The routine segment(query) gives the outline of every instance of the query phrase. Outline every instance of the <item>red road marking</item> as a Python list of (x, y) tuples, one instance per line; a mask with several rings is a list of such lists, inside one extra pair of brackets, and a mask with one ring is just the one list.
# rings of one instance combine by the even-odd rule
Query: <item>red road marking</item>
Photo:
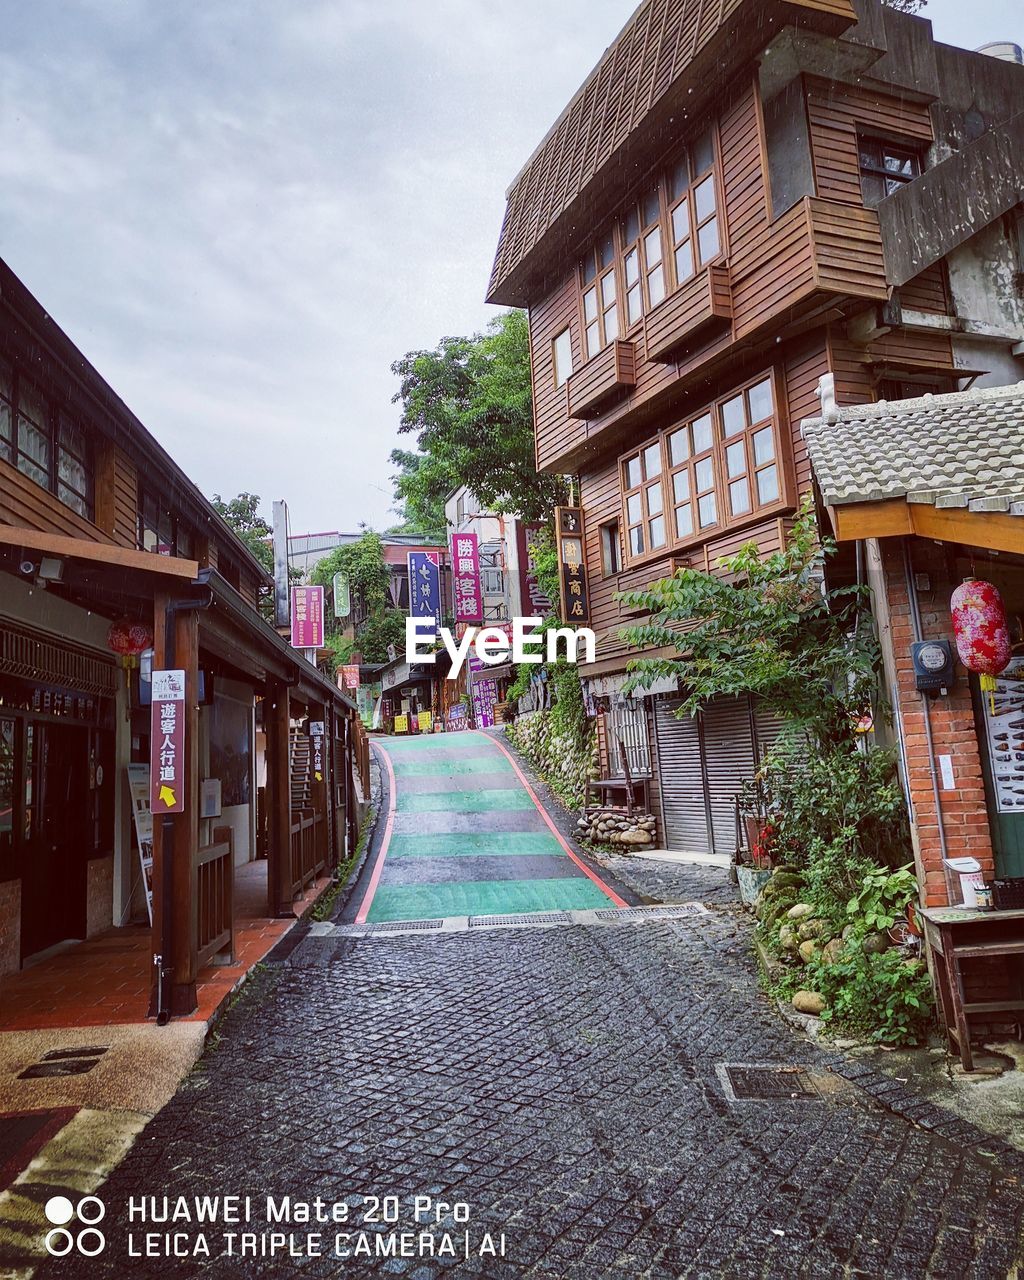
[(382, 841), (366, 892), (356, 917), (356, 924), (365, 924), (378, 886), (384, 862), (391, 838), (394, 822), (396, 799), (396, 782), (393, 767), (387, 752), (378, 743), (374, 743), (384, 760), (389, 780), (389, 809)]
[[(580, 870), (604, 892), (618, 908), (629, 905), (620, 897), (594, 872), (586, 865), (572, 849), (552, 820), (514, 758), (505, 746), (496, 738), (486, 735), (508, 759), (521, 783), (527, 791), (550, 830), (566, 854)], [(479, 733), (479, 729), (470, 732)]]

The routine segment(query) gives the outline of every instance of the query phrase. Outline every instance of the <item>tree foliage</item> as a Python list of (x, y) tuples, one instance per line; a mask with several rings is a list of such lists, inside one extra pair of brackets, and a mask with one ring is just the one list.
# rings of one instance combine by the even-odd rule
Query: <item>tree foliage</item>
[(853, 739), (857, 721), (872, 703), (881, 656), (873, 629), (863, 615), (868, 603), (864, 587), (823, 588), (823, 559), (836, 551), (830, 540), (819, 541), (811, 505), (806, 501), (783, 549), (762, 559), (753, 543), (723, 563), (721, 575), (686, 568), (646, 589), (622, 594), (626, 607), (648, 611), (649, 621), (625, 630), (627, 641), (638, 648), (675, 648), (679, 657), (631, 660), (634, 686), (646, 687), (659, 677), (677, 677), (684, 692), (683, 711), (694, 715), (713, 696), (752, 693), (825, 748)]
[(260, 496), (243, 491), (236, 497), (228, 501), (223, 500), (220, 494), (215, 494), (211, 500), (214, 508), (269, 573), (274, 573), (274, 556), (272, 546), (268, 540), (272, 535), (272, 528), (259, 513)]
[[(390, 572), (386, 563), (382, 538), (377, 532), (367, 528), (356, 541), (338, 547), (315, 565), (310, 575), (310, 582), (325, 587), (325, 614), (327, 622), (327, 646), (333, 651), (337, 663), (344, 663), (352, 653), (358, 651), (366, 663), (382, 663), (388, 660), (388, 644), (400, 645), (404, 639), (405, 616), (395, 607), (390, 594)], [(355, 630), (354, 640), (343, 637), (344, 622), (335, 618), (333, 587), (334, 575), (339, 572), (348, 574), (352, 603), (364, 616)]]
[(567, 495), (563, 478), (539, 474), (535, 467), (528, 325), (523, 311), (509, 311), (496, 318), (484, 332), (468, 337), (445, 337), (433, 351), (411, 351), (391, 367), (402, 383), (393, 400), (402, 404), (400, 432), (415, 436), (418, 451), (395, 450), (390, 458), (398, 470), (394, 478), (396, 500), (408, 526), (422, 522), (433, 527), (416, 531), (434, 532), (443, 528), (443, 504), (448, 492), (465, 484), (486, 508), (532, 520), (545, 519)]

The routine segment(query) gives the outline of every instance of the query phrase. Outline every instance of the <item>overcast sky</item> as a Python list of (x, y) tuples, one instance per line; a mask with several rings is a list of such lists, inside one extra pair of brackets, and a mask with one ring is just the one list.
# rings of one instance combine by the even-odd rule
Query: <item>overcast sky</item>
[[(503, 210), (505, 187), (635, 7), (622, 0), (205, 0), (0, 0), (0, 254), (205, 493), (248, 491), (289, 501), (293, 532), (353, 528), (362, 520), (381, 528), (392, 522), (388, 454), (397, 441), (391, 362), (406, 351), (481, 328), (495, 311), (482, 302)], [(940, 39), (972, 47), (992, 38), (1024, 40), (1018, 0), (932, 0), (926, 11)]]

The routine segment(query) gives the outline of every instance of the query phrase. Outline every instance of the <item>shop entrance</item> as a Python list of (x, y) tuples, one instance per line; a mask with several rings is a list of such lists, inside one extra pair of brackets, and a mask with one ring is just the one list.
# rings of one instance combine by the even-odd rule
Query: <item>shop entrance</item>
[(28, 957), (66, 939), (86, 937), (86, 860), (90, 844), (92, 815), (89, 792), (89, 730), (82, 725), (35, 722), (26, 725), (25, 838), (22, 861), (22, 958)]

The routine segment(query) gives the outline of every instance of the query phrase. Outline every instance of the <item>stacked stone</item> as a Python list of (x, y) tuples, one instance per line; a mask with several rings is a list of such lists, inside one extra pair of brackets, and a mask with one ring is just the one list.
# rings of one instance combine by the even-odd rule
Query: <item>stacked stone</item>
[(604, 806), (588, 806), (576, 824), (581, 837), (593, 843), (639, 848), (653, 846), (656, 838), (656, 819), (653, 815), (638, 813), (628, 816), (622, 810)]

